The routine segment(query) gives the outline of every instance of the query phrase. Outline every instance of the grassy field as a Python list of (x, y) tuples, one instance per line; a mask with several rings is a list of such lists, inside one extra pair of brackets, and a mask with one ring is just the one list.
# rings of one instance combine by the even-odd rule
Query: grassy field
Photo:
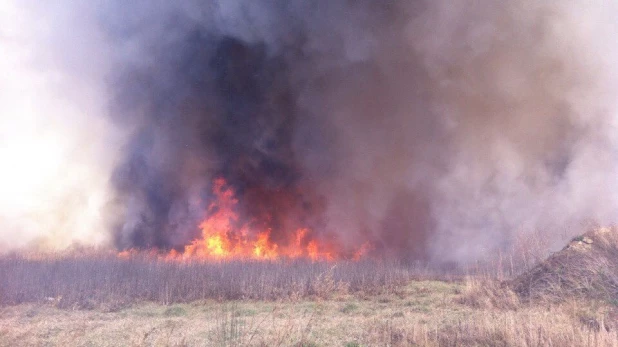
[(293, 300), (207, 300), (181, 304), (138, 303), (112, 311), (101, 307), (88, 310), (59, 308), (53, 299), (46, 303), (28, 303), (0, 308), (0, 346), (356, 346), (618, 346), (618, 338), (613, 307), (604, 303), (571, 301), (559, 304), (533, 305), (520, 303), (514, 294), (496, 282), (468, 280), (464, 281), (412, 281), (391, 293), (366, 295), (361, 293), (335, 293), (327, 299), (318, 298)]
[(443, 272), (396, 261), (322, 262), (298, 261), (254, 262), (250, 261), (216, 262), (176, 262), (145, 255), (122, 258), (113, 255), (85, 253), (54, 257), (12, 256), (0, 257), (0, 346), (288, 346), (292, 347), (333, 346), (618, 346), (618, 229), (601, 228), (572, 239), (566, 247), (543, 261), (525, 262), (518, 267), (511, 257), (498, 256), (498, 261), (461, 272), (451, 270)]

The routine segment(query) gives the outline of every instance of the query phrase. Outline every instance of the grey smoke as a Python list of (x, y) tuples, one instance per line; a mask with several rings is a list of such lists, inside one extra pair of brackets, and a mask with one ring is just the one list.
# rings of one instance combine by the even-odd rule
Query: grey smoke
[[(367, 240), (376, 245), (375, 255), (392, 255), (415, 259), (463, 262), (478, 259), (493, 250), (508, 250), (518, 238), (538, 233), (557, 245), (590, 221), (606, 225), (616, 221), (616, 81), (615, 3), (608, 1), (443, 1), (186, 1), (95, 1), (80, 5), (57, 0), (54, 6), (28, 2), (24, 10), (47, 24), (49, 36), (37, 35), (55, 69), (86, 86), (105, 85), (95, 92), (107, 101), (94, 118), (112, 122), (117, 145), (104, 154), (115, 160), (102, 171), (112, 181), (114, 200), (106, 205), (105, 232), (117, 247), (181, 247), (195, 236), (210, 197), (210, 181), (224, 175), (239, 192), (248, 221), (272, 210), (283, 212), (277, 222), (282, 232), (306, 222), (320, 238), (332, 238), (352, 248)], [(71, 94), (77, 103), (86, 95)], [(282, 211), (280, 200), (291, 201)]]

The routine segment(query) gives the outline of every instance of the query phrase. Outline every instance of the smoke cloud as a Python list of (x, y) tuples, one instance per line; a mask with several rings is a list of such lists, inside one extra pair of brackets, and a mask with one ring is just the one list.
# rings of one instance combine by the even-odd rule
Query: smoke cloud
[(490, 251), (509, 248), (517, 239), (537, 232), (556, 244), (578, 232), (585, 223), (613, 224), (618, 203), (616, 104), (616, 5), (610, 0), (578, 1), (340, 1), (167, 1), (93, 1), (78, 6), (58, 0), (49, 5), (14, 1), (0, 9), (0, 46), (9, 58), (0, 64), (4, 78), (0, 86), (0, 161), (6, 166), (0, 177), (0, 246), (12, 249), (43, 240), (66, 245), (72, 242), (105, 244), (119, 248), (181, 248), (198, 235), (198, 226), (209, 206), (213, 179), (222, 177), (237, 193), (242, 220), (272, 231), (274, 240), (299, 227), (308, 227), (315, 237), (334, 240), (352, 249), (369, 240), (375, 254), (421, 260), (466, 262), (483, 257)]
[(62, 249), (76, 244), (103, 245), (110, 243), (108, 219), (103, 213), (104, 207), (114, 195), (108, 177), (114, 167), (115, 153), (121, 132), (115, 131), (105, 114), (106, 104), (103, 79), (108, 67), (107, 54), (102, 34), (88, 24), (88, 18), (81, 18), (76, 5), (65, 9), (60, 4), (42, 6), (35, 2), (4, 2), (0, 6), (0, 94), (0, 252), (22, 248), (37, 249)]

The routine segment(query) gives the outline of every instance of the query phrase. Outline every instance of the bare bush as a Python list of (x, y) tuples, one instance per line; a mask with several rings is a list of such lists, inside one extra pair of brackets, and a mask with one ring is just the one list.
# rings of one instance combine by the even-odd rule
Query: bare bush
[(459, 303), (464, 304), (477, 309), (490, 309), (515, 310), (519, 307), (520, 303), (519, 297), (503, 282), (491, 279), (468, 278), (462, 294), (458, 299)]

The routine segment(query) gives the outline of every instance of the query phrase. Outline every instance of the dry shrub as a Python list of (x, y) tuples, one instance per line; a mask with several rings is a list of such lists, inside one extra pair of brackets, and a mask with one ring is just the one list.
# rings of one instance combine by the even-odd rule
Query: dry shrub
[(506, 284), (493, 279), (481, 279), (470, 277), (466, 279), (466, 285), (461, 296), (457, 299), (459, 303), (478, 309), (487, 309), (516, 310), (520, 305), (520, 301), (517, 295)]
[(603, 329), (608, 332), (612, 331), (616, 333), (616, 321), (614, 313), (614, 308), (601, 301), (589, 300), (571, 300), (562, 304), (565, 313), (570, 316), (575, 324), (580, 324), (581, 328), (597, 332)]
[(342, 281), (336, 281), (334, 278), (334, 270), (336, 267), (336, 265), (326, 271), (318, 275), (315, 280), (311, 282), (309, 294), (313, 296), (320, 299), (327, 300), (331, 299), (336, 296), (344, 295), (348, 294), (349, 290), (349, 284)]
[(614, 228), (598, 228), (572, 240), (563, 250), (554, 254), (534, 268), (511, 281), (510, 285), (519, 296), (526, 301), (561, 302), (571, 298), (581, 298), (617, 302), (618, 298), (618, 229)]
[(512, 345), (508, 338), (506, 332), (486, 327), (482, 328), (478, 327), (471, 327), (467, 325), (460, 325), (456, 326), (448, 326), (443, 328), (438, 332), (436, 344), (440, 346), (507, 346), (511, 346)]
[(415, 276), (414, 269), (395, 262), (364, 261), (360, 262), (344, 261), (339, 262), (283, 261), (264, 262), (248, 261), (213, 262), (184, 262), (166, 261), (146, 256), (123, 258), (102, 254), (89, 254), (85, 256), (27, 258), (13, 255), (0, 258), (0, 305), (14, 305), (31, 302), (46, 303), (53, 302), (54, 306), (65, 309), (99, 309), (114, 311), (136, 302), (149, 301), (167, 305), (171, 304), (211, 299), (220, 300), (297, 300), (309, 297), (327, 299), (337, 295), (392, 292)]
[(367, 332), (368, 337), (367, 338), (370, 342), (386, 346), (392, 346), (396, 347), (401, 346), (408, 346), (415, 345), (412, 337), (406, 327), (389, 320), (383, 321), (375, 321), (370, 327)]

